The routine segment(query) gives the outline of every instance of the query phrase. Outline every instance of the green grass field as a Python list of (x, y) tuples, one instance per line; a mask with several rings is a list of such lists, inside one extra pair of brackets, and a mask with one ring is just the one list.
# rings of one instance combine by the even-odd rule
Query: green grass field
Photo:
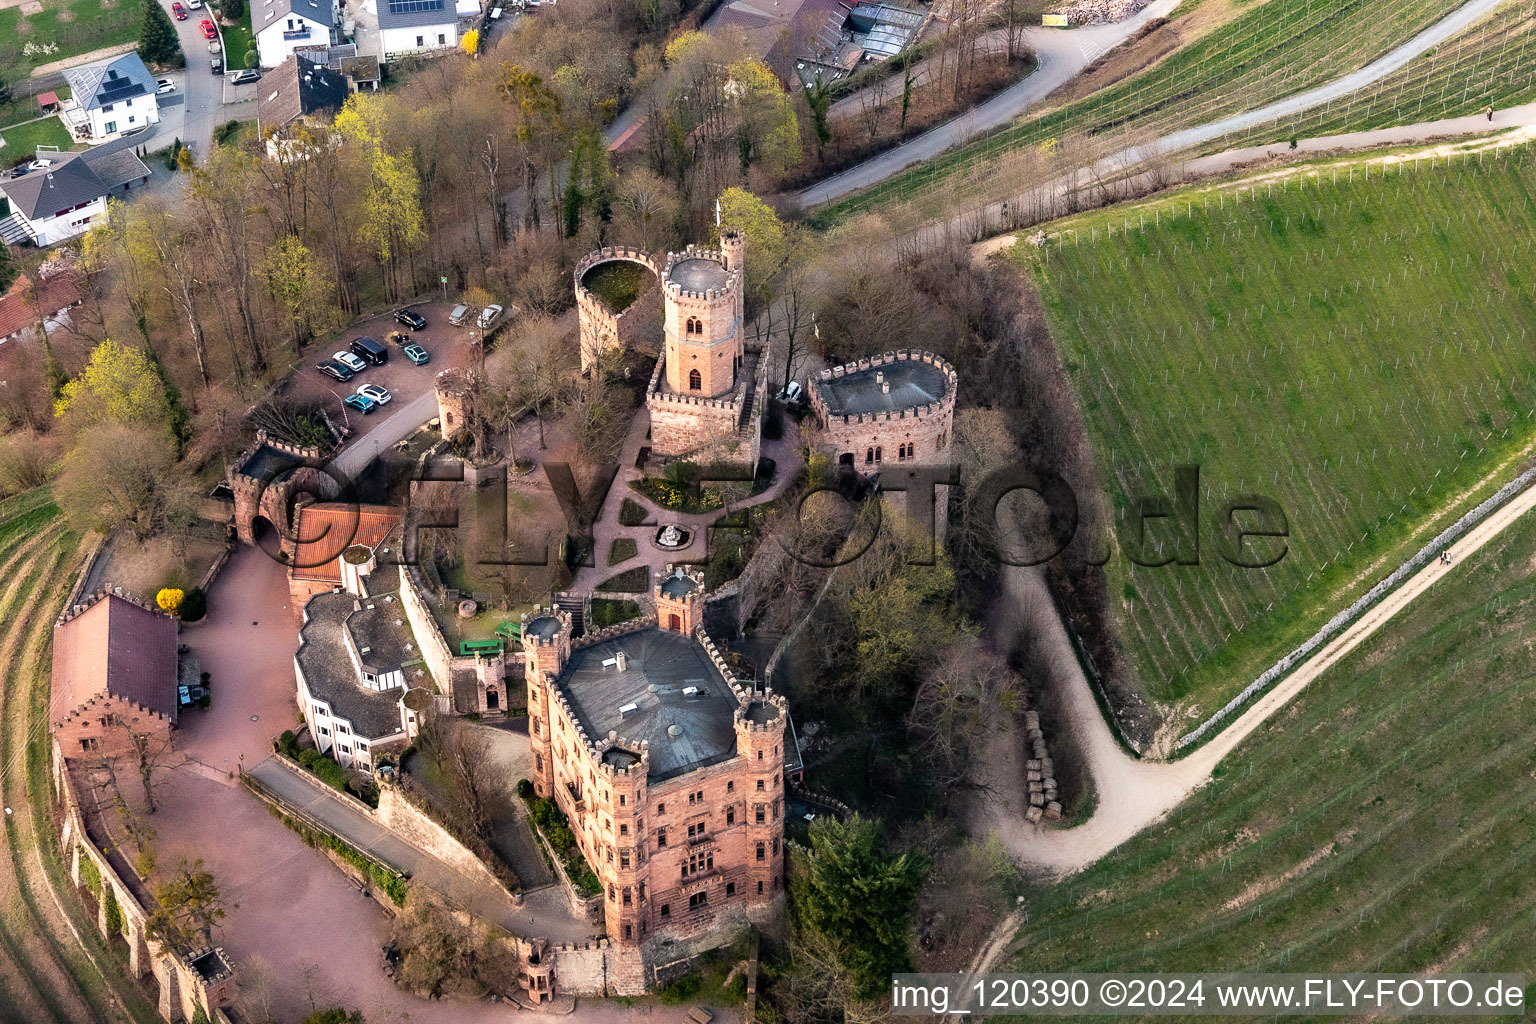
[(137, 41), (142, 18), (142, 0), (44, 0), (41, 13), (26, 15), (17, 6), (0, 10), (0, 67), (25, 72), (37, 66), (110, 46)]
[(11, 165), (24, 156), (31, 156), (39, 145), (57, 146), (63, 150), (70, 150), (74, 144), (69, 132), (57, 117), (51, 117), (0, 130), (0, 135), (5, 141), (5, 146), (0, 148), (0, 164)]
[(1203, 148), (1210, 152), (1245, 145), (1413, 123), (1477, 113), (1490, 104), (1500, 108), (1529, 101), (1536, 96), (1536, 25), (1528, 5), (1507, 5), (1466, 32), (1330, 109), (1316, 111), (1207, 143)]
[(966, 180), (987, 173), (1006, 151), (1076, 134), (1098, 136), (1130, 128), (1159, 132), (1212, 120), (1318, 85), (1363, 65), (1444, 15), (1445, 5), (1416, 0), (1270, 0), (1251, 8), (1207, 36), (1180, 49), (1143, 72), (1070, 104), (1026, 119), (897, 174), (870, 189), (832, 204), (819, 213), (818, 222), (835, 223), (853, 214), (898, 203), (942, 202), (966, 193)]
[[(1118, 552), (1107, 565), (1117, 635), (1143, 693), (1166, 705), (1180, 705), (1192, 727), (1429, 538), (1429, 528), (1488, 493), (1514, 471), (1506, 463), (1536, 435), (1536, 304), (1528, 255), (1536, 241), (1536, 150), (1525, 147), (1495, 155), (1383, 168), (1345, 163), (1304, 168), (1293, 178), (1252, 188), (1212, 187), (1058, 222), (1044, 254), (1029, 245), (1014, 250), (1033, 270), (1054, 335), (1085, 414), (1103, 483), (1121, 518), (1134, 497), (1172, 493), (1175, 465), (1199, 465), (1204, 518), (1200, 566), (1140, 567)], [(1259, 491), (1278, 501), (1290, 519), (1289, 551), (1269, 570), (1234, 568), (1218, 556), (1211, 522), (1224, 495)]]
[(1038, 886), (1026, 897), (1030, 915), (1005, 968), (1032, 971), (1526, 971), (1536, 956), (1530, 909), (1536, 905), (1536, 877), (1528, 869), (1536, 842), (1536, 762), (1528, 729), (1536, 710), (1536, 654), (1529, 626), (1536, 615), (1536, 523), (1529, 515), (1455, 570), (1323, 677), (1219, 766), (1214, 780), (1170, 817), (1065, 883)]
[(244, 61), (246, 52), (254, 46), (250, 7), (248, 5), (238, 25), (223, 25), (221, 31), (226, 52), (226, 70), (239, 70), (245, 66)]

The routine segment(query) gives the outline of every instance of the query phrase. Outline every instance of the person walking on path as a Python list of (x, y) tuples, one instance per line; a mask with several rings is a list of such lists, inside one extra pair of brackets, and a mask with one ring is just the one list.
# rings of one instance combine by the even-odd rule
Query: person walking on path
[(1488, 121), (1491, 123), (1493, 119), (1495, 111), (1493, 106), (1491, 103), (1487, 108), (1486, 112)]

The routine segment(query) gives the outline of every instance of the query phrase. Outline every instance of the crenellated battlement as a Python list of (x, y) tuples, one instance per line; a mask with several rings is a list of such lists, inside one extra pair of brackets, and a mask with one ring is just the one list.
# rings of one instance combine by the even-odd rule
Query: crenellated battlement
[(571, 642), (571, 650), (578, 650), (647, 628), (654, 627), (657, 622), (655, 612), (649, 612), (624, 622), (615, 624), (593, 632), (587, 633)]
[[(928, 351), (899, 349), (820, 371), (810, 389), (810, 403), (818, 423), (824, 426), (832, 422), (850, 425), (887, 422), (905, 419), (952, 415), (958, 387), (958, 374), (948, 361)], [(911, 360), (921, 361), (942, 370), (948, 382), (945, 394), (940, 400), (892, 410), (854, 414), (834, 413), (829, 410), (824, 392), (815, 384), (834, 381), (855, 373), (878, 372), (880, 367)]]
[(107, 597), (116, 597), (165, 618), (175, 618), (156, 605), (140, 600), (119, 586), (105, 586), (66, 609), (56, 619), (56, 625), (61, 625), (77, 617)]
[[(728, 297), (734, 298), (743, 285), (740, 268), (730, 269), (728, 254), (721, 250), (690, 244), (682, 253), (669, 251), (662, 276), (663, 290), (669, 299), (709, 302)], [(726, 275), (725, 281), (718, 287), (699, 290), (689, 288), (674, 278), (674, 272), (680, 264), (689, 260), (703, 260), (720, 264), (722, 272)]]
[[(536, 606), (534, 611), (523, 613), (520, 618), (522, 643), (525, 648), (534, 647), (550, 647), (557, 646), (562, 635), (569, 637), (572, 627), (570, 614), (554, 605), (546, 607)], [(554, 618), (560, 623), (558, 631), (548, 636), (532, 633), (527, 628), (529, 623), (543, 618)]]

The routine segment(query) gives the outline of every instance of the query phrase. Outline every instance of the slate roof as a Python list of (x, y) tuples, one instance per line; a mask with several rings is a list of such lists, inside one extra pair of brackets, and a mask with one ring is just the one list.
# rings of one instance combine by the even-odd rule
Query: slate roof
[(454, 0), (377, 0), (378, 24), (380, 29), (435, 26), (457, 23)]
[(350, 91), (346, 77), (339, 71), (330, 69), (326, 65), (295, 53), (276, 68), (263, 76), (258, 86), (258, 125), (261, 130), (285, 127), (300, 117), (323, 111), (335, 111), (343, 105)]
[(156, 82), (137, 52), (130, 51), (109, 60), (68, 69), (62, 72), (72, 91), (74, 100), (85, 110), (99, 109), (108, 104), (147, 95), (153, 99), (156, 95)]
[[(940, 367), (921, 359), (889, 361), (827, 380), (815, 380), (814, 385), (821, 394), (830, 415), (853, 415), (902, 410), (938, 401), (948, 393), (950, 382), (948, 373)], [(880, 375), (889, 386), (889, 392), (882, 390)]]
[(401, 523), (401, 515), (395, 510), (386, 506), (352, 504), (340, 502), (326, 502), (302, 506), (298, 509), (296, 527), (296, 548), (291, 571), (293, 579), (341, 583), (343, 578), (339, 559), (344, 549), (356, 543), (374, 549)]
[(150, 175), (150, 170), (133, 151), (124, 149), (110, 152), (91, 151), (85, 154), (86, 161), (109, 192), (119, 188), (126, 183), (138, 182)]
[(49, 718), (57, 725), (92, 697), (107, 693), (164, 714), (173, 724), (177, 719), (178, 639), (176, 620), (117, 595), (108, 593), (79, 614), (55, 625)]
[[(399, 632), (388, 615), (403, 615), (397, 595), (380, 595), (366, 600), (377, 607), (371, 612), (353, 595), (343, 591), (314, 595), (305, 607), (307, 620), (300, 632), (301, 642), (295, 657), (311, 695), (326, 702), (337, 716), (349, 720), (355, 733), (369, 741), (401, 732), (398, 702), (406, 690), (399, 686), (377, 692), (362, 686), (348, 649), (348, 632), (370, 650), (367, 656), (371, 671), (385, 671), (377, 666), (399, 666), (419, 657), (419, 650), (404, 651)], [(404, 666), (410, 684), (431, 687), (432, 679), (421, 664)], [(404, 626), (404, 636), (411, 637), (408, 625)]]
[[(730, 759), (737, 753), (733, 719), (738, 700), (700, 644), (692, 637), (652, 627), (574, 650), (557, 683), (592, 741), (596, 742), (615, 730), (627, 744), (649, 743), (650, 779), (657, 782)], [(619, 672), (615, 656), (624, 652), (626, 668)], [(620, 709), (634, 703), (636, 709), (625, 715)], [(683, 694), (688, 687), (697, 687), (697, 694)]]
[(25, 275), (19, 276), (8, 291), (0, 299), (0, 338), (6, 338), (21, 331), (34, 327), (39, 320), (49, 318), (81, 301), (77, 279), (74, 274), (66, 271), (42, 278), (36, 290), (36, 299), (34, 303), (30, 279)]
[(252, 0), (251, 7), (254, 32), (259, 33), (275, 25), (283, 26), (283, 19), (291, 14), (328, 27), (334, 27), (334, 10), (331, 0), (272, 0), (268, 3), (257, 0)]
[(0, 180), (0, 189), (10, 200), (13, 208), (29, 220), (45, 219), (79, 204), (106, 196), (108, 189), (90, 165), (77, 154), (60, 154), (55, 156), (51, 167), (32, 171), (20, 177)]

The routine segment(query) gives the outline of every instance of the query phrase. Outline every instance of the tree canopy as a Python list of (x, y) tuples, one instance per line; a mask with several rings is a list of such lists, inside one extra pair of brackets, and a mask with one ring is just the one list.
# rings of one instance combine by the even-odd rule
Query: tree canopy
[(143, 351), (120, 345), (109, 338), (98, 344), (79, 375), (65, 384), (53, 411), (75, 432), (106, 422), (130, 424), (167, 426), (170, 410), (163, 384), (152, 363)]
[(146, 63), (167, 66), (181, 64), (179, 40), (174, 25), (159, 3), (145, 3), (138, 47), (139, 54)]

